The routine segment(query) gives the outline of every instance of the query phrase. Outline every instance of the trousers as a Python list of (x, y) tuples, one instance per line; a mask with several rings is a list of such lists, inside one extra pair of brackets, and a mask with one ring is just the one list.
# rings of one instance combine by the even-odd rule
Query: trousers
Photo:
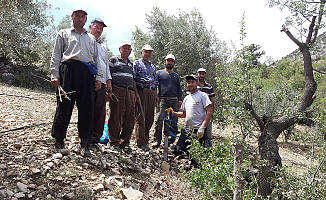
[[(183, 154), (185, 154), (186, 157), (189, 158), (189, 151), (190, 147), (189, 146), (191, 143), (189, 139), (189, 138), (188, 134), (196, 134), (198, 130), (199, 129), (193, 129), (192, 131), (193, 133), (187, 131), (185, 127), (184, 126), (181, 130), (181, 134), (177, 143), (175, 147), (174, 152), (175, 156), (179, 156)], [(207, 134), (203, 134), (205, 135), (203, 137), (199, 139), (200, 144), (203, 146), (205, 146), (205, 142), (207, 141)], [(206, 130), (205, 131), (206, 133)]]
[[(154, 141), (156, 141), (161, 142), (162, 138), (162, 133), (163, 121), (165, 117), (165, 110), (171, 107), (175, 112), (178, 111), (178, 100), (176, 99), (160, 99), (158, 105), (156, 109), (155, 120), (154, 126), (155, 124)], [(177, 122), (178, 120), (178, 118), (174, 116), (173, 117), (173, 121)]]
[(137, 103), (135, 108), (136, 118), (135, 128), (136, 142), (138, 146), (145, 145), (143, 144), (147, 145), (149, 140), (149, 132), (154, 120), (154, 115), (156, 99), (156, 91), (145, 88), (144, 89), (138, 90), (139, 95), (141, 100), (141, 102), (145, 117), (145, 122), (142, 114), (140, 104)]
[[(91, 138), (93, 134), (94, 124), (94, 109), (95, 87), (95, 82), (94, 75), (91, 75), (87, 67), (79, 61), (72, 61), (70, 62), (66, 62), (61, 64), (59, 68), (60, 80), (60, 84), (63, 89), (67, 92), (76, 91), (69, 96), (71, 101), (67, 99), (62, 96), (62, 103), (57, 96), (57, 105), (52, 128), (52, 137), (59, 139), (66, 139), (66, 133), (71, 117), (73, 109), (76, 103), (78, 111), (78, 136), (83, 140), (87, 140)], [(58, 96), (58, 88), (56, 92)]]
[(92, 142), (99, 143), (100, 139), (103, 134), (104, 125), (106, 116), (106, 99), (107, 101), (106, 94), (106, 84), (101, 83), (101, 89), (97, 91), (95, 91), (95, 95), (94, 114), (94, 130), (93, 135)]
[(109, 140), (110, 144), (122, 147), (124, 146), (128, 146), (134, 128), (135, 120), (135, 98), (134, 91), (126, 88), (120, 87), (112, 84), (112, 90), (113, 94), (117, 97), (118, 101), (113, 97), (110, 101), (110, 116), (108, 122), (108, 126)]

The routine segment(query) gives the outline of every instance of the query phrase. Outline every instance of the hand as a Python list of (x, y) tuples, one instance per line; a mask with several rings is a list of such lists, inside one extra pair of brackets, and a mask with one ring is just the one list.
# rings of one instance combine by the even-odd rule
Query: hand
[(155, 105), (155, 107), (157, 107), (159, 102), (159, 98), (160, 97), (156, 96)]
[(135, 91), (135, 103), (138, 103), (140, 99), (139, 93)]
[(109, 101), (111, 100), (112, 92), (112, 90), (110, 89), (106, 91), (106, 96)]
[(52, 85), (56, 87), (58, 87), (59, 84), (60, 86), (60, 79), (58, 78), (55, 78), (51, 79), (51, 85)]
[(197, 138), (201, 138), (205, 135), (204, 134), (206, 127), (200, 127), (197, 132)]
[(112, 91), (112, 88), (111, 81), (109, 78), (106, 82), (106, 90), (108, 91)]
[(182, 101), (179, 101), (178, 104), (178, 108), (180, 109), (182, 105)]
[(101, 89), (101, 85), (102, 85), (100, 81), (98, 80), (96, 80), (95, 83), (95, 91), (97, 91)]
[(172, 113), (173, 115), (174, 111), (172, 107), (169, 108), (164, 111), (167, 111), (168, 113)]

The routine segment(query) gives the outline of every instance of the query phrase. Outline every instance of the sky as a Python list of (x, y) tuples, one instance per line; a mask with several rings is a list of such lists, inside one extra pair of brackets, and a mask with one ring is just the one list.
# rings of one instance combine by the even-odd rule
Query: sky
[(275, 8), (269, 8), (266, 0), (235, 0), (231, 1), (227, 0), (221, 1), (204, 0), (198, 1), (191, 0), (185, 1), (170, 0), (160, 1), (151, 1), (147, 0), (137, 1), (133, 0), (117, 1), (77, 0), (47, 0), (54, 8), (59, 7), (61, 10), (51, 10), (51, 14), (56, 18), (54, 22), (56, 26), (65, 15), (70, 15), (75, 6), (82, 6), (86, 8), (88, 13), (88, 20), (85, 25), (86, 29), (93, 18), (98, 17), (102, 19), (108, 27), (104, 28), (104, 31), (107, 35), (108, 43), (108, 47), (115, 55), (119, 54), (118, 49), (121, 40), (131, 40), (132, 32), (136, 26), (145, 32), (147, 31), (146, 14), (150, 14), (154, 7), (159, 7), (161, 11), (165, 11), (169, 15), (178, 15), (180, 11), (189, 13), (195, 8), (202, 14), (208, 29), (212, 27), (215, 31), (217, 38), (224, 41), (231, 47), (232, 42), (238, 48), (240, 48), (240, 30), (239, 23), (243, 15), (245, 16), (245, 27), (246, 37), (244, 41), (245, 45), (256, 44), (261, 46), (261, 50), (265, 50), (266, 54), (261, 61), (266, 60), (266, 56), (272, 57), (275, 61), (281, 59), (298, 48), (286, 35), (284, 32), (280, 32), (282, 26), (285, 22), (285, 17), (289, 15), (289, 12)]

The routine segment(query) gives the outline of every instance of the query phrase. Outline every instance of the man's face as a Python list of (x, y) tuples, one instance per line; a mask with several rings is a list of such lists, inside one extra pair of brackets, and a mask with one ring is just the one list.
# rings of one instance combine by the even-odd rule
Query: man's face
[(152, 50), (142, 50), (141, 54), (142, 52), (142, 56), (143, 60), (148, 62), (150, 59), (152, 55)]
[(103, 24), (98, 22), (95, 22), (91, 25), (89, 25), (90, 31), (91, 34), (95, 36), (94, 37), (96, 38), (97, 41), (99, 39), (103, 31), (104, 26)]
[(190, 93), (196, 92), (197, 90), (197, 81), (193, 79), (189, 79), (188, 81), (187, 79), (187, 86)]
[(197, 75), (199, 82), (204, 82), (205, 79), (207, 75), (206, 72), (199, 72), (195, 75)]
[(172, 69), (174, 67), (175, 63), (175, 61), (171, 58), (168, 59), (164, 61), (164, 62), (167, 69)]
[(83, 11), (75, 11), (71, 16), (73, 22), (73, 26), (76, 28), (83, 28), (83, 27), (85, 24), (87, 20), (87, 14)]
[(119, 47), (119, 51), (121, 55), (121, 57), (129, 57), (129, 55), (130, 55), (132, 50), (130, 45), (125, 45), (121, 47)]

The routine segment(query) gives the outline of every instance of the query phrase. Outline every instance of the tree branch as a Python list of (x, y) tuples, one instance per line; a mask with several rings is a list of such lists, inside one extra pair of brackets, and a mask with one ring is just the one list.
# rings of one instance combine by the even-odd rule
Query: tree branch
[(313, 69), (315, 71), (322, 74), (326, 74), (326, 73), (319, 70)]
[(321, 24), (321, 20), (324, 13), (324, 9), (326, 0), (321, 0), (320, 5), (321, 3), (318, 16), (317, 25), (315, 27), (313, 38), (312, 37), (311, 43), (314, 43), (316, 41), (319, 28), (320, 24)]
[(308, 36), (306, 40), (306, 43), (309, 44), (311, 43), (311, 38), (314, 31), (315, 30), (317, 29), (314, 29), (316, 19), (316, 15), (315, 17), (314, 15), (310, 24), (309, 29)]
[(284, 24), (282, 26), (281, 32), (285, 32), (290, 39), (296, 44), (300, 47), (302, 46), (302, 43), (294, 37), (290, 31), (286, 28)]
[(265, 124), (262, 119), (258, 116), (256, 112), (253, 110), (252, 105), (251, 105), (246, 102), (244, 102), (245, 104), (246, 109), (249, 110), (250, 110), (250, 114), (254, 117), (258, 124), (260, 128), (260, 131), (263, 132), (265, 128)]

